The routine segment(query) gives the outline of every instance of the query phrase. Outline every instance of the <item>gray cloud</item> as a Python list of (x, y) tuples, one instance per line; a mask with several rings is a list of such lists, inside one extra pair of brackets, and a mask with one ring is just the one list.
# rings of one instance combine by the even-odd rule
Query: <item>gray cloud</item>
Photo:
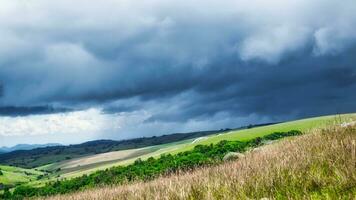
[(241, 117), (255, 121), (280, 120), (331, 113), (356, 111), (355, 99), (356, 79), (355, 55), (356, 51), (356, 5), (353, 0), (345, 0), (342, 4), (335, 0), (321, 1), (322, 0), (289, 2), (278, 0), (269, 1), (253, 0), (248, 2), (240, 0), (206, 1), (199, 0), (190, 2), (154, 0), (137, 1), (127, 0), (109, 0), (104, 2), (79, 0), (75, 2), (67, 0), (57, 1), (38, 0), (34, 1), (4, 0), (0, 9), (0, 80), (0, 111), (2, 115), (12, 116), (67, 111), (51, 107), (82, 109), (99, 106), (106, 114), (125, 113), (144, 111), (151, 114), (144, 122), (155, 128), (169, 124), (171, 128), (193, 120), (203, 122), (199, 127), (208, 127), (209, 119), (227, 118), (226, 125)]
[(51, 106), (22, 106), (18, 107), (14, 106), (2, 106), (4, 107), (0, 107), (0, 116), (13, 116), (11, 117), (22, 116), (34, 115), (43, 114), (50, 114), (67, 112), (74, 111), (73, 109), (65, 108), (59, 108)]

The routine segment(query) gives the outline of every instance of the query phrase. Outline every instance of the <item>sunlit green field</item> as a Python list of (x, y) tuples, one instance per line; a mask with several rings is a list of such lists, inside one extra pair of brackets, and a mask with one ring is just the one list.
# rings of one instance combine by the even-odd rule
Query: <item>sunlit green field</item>
[(310, 129), (316, 128), (320, 128), (345, 122), (356, 120), (356, 114), (346, 114), (344, 115), (335, 115), (319, 117), (305, 119), (288, 122), (278, 124), (259, 127), (248, 129), (233, 131), (223, 134), (213, 135), (207, 138), (203, 138), (195, 143), (187, 144), (183, 146), (178, 149), (172, 152), (175, 153), (191, 149), (198, 144), (207, 144), (216, 143), (222, 140), (238, 140), (242, 141), (264, 136), (273, 132), (280, 132), (294, 130), (306, 131)]
[(18, 184), (25, 183), (36, 180), (39, 175), (43, 175), (43, 172), (34, 170), (32, 169), (26, 169), (9, 166), (0, 165), (0, 168), (3, 174), (3, 175), (0, 176), (0, 183), (8, 185), (14, 185)]

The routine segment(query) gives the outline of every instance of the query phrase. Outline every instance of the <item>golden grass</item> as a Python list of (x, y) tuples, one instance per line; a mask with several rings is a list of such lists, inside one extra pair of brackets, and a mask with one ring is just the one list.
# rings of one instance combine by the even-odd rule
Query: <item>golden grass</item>
[(55, 196), (50, 198), (54, 200), (81, 199), (89, 200), (104, 199), (110, 200), (131, 199), (235, 199), (259, 199), (263, 198), (274, 199), (356, 199), (356, 125), (344, 127), (335, 127), (322, 130), (314, 130), (305, 135), (283, 140), (247, 153), (243, 159), (222, 164), (218, 166), (202, 168), (189, 172), (159, 178), (149, 182), (140, 182), (132, 184), (93, 189), (71, 194)]

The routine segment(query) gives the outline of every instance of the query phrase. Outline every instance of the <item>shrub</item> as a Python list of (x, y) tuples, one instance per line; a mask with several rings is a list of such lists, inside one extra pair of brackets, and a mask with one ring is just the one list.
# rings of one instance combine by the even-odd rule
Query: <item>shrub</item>
[(224, 161), (228, 161), (233, 160), (240, 159), (244, 157), (244, 155), (240, 153), (234, 152), (228, 152), (223, 158)]

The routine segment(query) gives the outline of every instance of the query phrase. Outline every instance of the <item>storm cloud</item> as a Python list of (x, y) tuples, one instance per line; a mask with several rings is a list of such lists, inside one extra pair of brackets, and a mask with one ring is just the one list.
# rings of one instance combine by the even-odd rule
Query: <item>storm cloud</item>
[[(94, 108), (101, 110), (101, 115), (124, 116), (146, 116), (133, 122), (122, 131), (127, 134), (152, 134), (185, 130), (231, 127), (251, 123), (288, 120), (303, 117), (356, 111), (356, 28), (356, 4), (354, 0), (339, 1), (333, 0), (300, 0), (296, 1), (230, 0), (197, 0), (184, 2), (176, 0), (113, 0), (101, 1), (87, 0), (69, 1), (27, 0), (3, 0), (0, 10), (0, 115), (12, 117), (83, 110)], [(110, 137), (118, 133), (109, 131), (103, 135)], [(138, 124), (144, 128), (132, 129)]]
[(2, 106), (4, 107), (0, 107), (0, 116), (24, 116), (36, 114), (46, 114), (59, 113), (72, 111), (71, 109), (61, 108), (56, 108), (49, 106), (36, 106), (30, 107), (28, 106), (24, 107), (6, 106)]

